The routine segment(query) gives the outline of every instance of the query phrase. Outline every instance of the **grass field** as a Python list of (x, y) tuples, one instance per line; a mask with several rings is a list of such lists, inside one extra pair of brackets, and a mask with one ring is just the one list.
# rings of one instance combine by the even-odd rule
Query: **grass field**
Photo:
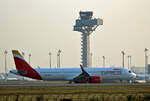
[(150, 87), (148, 86), (99, 86), (95, 87), (88, 86), (84, 87), (0, 87), (0, 101), (61, 101), (59, 100), (63, 98), (68, 99), (72, 99), (72, 101), (150, 101)]

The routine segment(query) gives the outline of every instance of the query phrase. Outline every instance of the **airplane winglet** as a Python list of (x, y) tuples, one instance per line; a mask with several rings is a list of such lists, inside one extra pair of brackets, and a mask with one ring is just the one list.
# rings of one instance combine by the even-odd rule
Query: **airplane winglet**
[(85, 72), (85, 70), (84, 70), (82, 65), (80, 63), (80, 65), (82, 72)]

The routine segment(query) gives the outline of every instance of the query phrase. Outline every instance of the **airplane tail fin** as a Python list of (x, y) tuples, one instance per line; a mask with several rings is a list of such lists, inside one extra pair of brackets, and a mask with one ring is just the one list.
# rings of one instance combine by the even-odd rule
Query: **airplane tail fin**
[(16, 67), (16, 68), (19, 72), (21, 70), (26, 70), (27, 68), (31, 68), (31, 66), (25, 61), (23, 56), (16, 50), (12, 50), (13, 55)]
[(37, 71), (36, 71), (25, 61), (23, 56), (17, 51), (19, 50), (12, 50), (13, 55), (16, 67), (17, 70), (19, 74), (23, 76), (32, 78), (42, 80), (41, 76), (39, 75)]

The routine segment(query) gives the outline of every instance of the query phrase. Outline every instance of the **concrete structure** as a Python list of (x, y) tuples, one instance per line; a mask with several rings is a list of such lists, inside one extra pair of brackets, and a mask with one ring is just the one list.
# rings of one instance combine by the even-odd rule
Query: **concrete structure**
[(137, 74), (145, 74), (145, 67), (140, 67), (132, 66), (131, 69), (131, 71)]
[(148, 74), (150, 74), (150, 64), (148, 64)]
[(148, 70), (147, 73), (149, 74), (145, 74), (145, 66), (141, 67), (138, 67), (132, 66), (131, 69), (132, 72), (136, 73), (136, 80), (145, 80), (146, 82), (150, 82), (150, 64), (148, 64), (147, 68), (148, 66)]
[(74, 31), (77, 31), (83, 33), (80, 35), (82, 35), (81, 39), (82, 39), (81, 43), (82, 49), (81, 47), (82, 51), (81, 52), (82, 56), (81, 54), (82, 59), (82, 63), (83, 67), (89, 67), (91, 66), (90, 61), (90, 35), (94, 30), (95, 32), (95, 30), (99, 25), (103, 25), (103, 21), (102, 19), (98, 19), (92, 18), (93, 14), (93, 12), (89, 11), (88, 12), (84, 12), (80, 11), (79, 14), (80, 14), (79, 19), (76, 20), (76, 24), (74, 26)]
[(145, 74), (148, 74), (148, 49), (146, 47), (144, 51), (145, 53)]
[(8, 74), (7, 71), (7, 57), (8, 51), (6, 50), (4, 51), (5, 57), (5, 81), (7, 81)]

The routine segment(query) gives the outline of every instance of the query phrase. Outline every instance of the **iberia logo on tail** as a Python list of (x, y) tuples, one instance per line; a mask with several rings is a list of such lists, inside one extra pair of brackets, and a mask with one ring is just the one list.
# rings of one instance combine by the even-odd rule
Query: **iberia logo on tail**
[(26, 77), (30, 77), (30, 78), (42, 80), (42, 79), (38, 72), (31, 67), (24, 59), (24, 57), (17, 51), (19, 50), (12, 50), (13, 55), (16, 67), (17, 70), (19, 74)]

